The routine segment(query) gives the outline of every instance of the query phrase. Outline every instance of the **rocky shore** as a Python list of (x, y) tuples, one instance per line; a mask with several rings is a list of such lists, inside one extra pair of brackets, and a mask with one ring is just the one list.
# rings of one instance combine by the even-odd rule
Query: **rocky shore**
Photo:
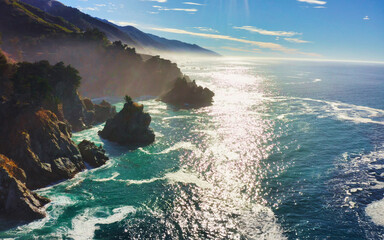
[[(46, 62), (10, 64), (0, 50), (0, 135), (0, 216), (22, 221), (29, 221), (44, 217), (45, 213), (43, 207), (49, 200), (31, 191), (60, 181), (74, 177), (77, 173), (86, 169), (86, 164), (96, 167), (105, 163), (108, 159), (103, 150), (89, 142), (78, 146), (71, 140), (72, 130), (80, 130), (87, 126), (84, 121), (85, 117), (84, 113), (88, 111), (84, 106), (77, 91), (80, 81), (77, 71), (69, 66), (59, 63), (53, 66)], [(116, 111), (110, 104), (105, 103), (95, 107), (95, 115), (92, 119), (92, 123), (108, 118), (114, 115)]]

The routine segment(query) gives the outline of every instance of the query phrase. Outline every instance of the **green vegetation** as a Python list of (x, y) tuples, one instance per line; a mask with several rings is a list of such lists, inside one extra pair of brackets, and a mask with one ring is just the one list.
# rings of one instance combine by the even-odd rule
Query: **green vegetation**
[(131, 97), (127, 95), (125, 95), (124, 99), (126, 103), (131, 104), (133, 103), (133, 101)]
[(66, 67), (62, 61), (54, 65), (50, 65), (48, 61), (41, 61), (35, 63), (21, 62), (16, 65), (17, 69), (13, 76), (10, 79), (13, 86), (14, 94), (18, 99), (20, 101), (39, 105), (45, 102), (51, 105), (57, 105), (59, 97), (57, 95), (57, 91), (63, 92), (76, 90), (79, 86), (82, 78), (79, 76), (78, 71), (69, 65)]

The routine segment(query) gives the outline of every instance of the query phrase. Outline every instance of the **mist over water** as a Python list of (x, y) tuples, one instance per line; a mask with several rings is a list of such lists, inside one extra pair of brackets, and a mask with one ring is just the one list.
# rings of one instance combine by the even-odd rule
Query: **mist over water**
[[(104, 146), (111, 159), (105, 166), (80, 173), (75, 178), (38, 191), (42, 195), (49, 197), (52, 201), (47, 208), (48, 216), (44, 219), (1, 233), (0, 237), (37, 238), (112, 239), (380, 239), (384, 237), (383, 197), (384, 191), (384, 103), (382, 96), (384, 89), (384, 66), (371, 64), (279, 61), (259, 61), (247, 59), (224, 59), (220, 60), (178, 61), (183, 73), (215, 92), (214, 105), (196, 110), (179, 110), (150, 98), (138, 99), (152, 116), (151, 126), (157, 135), (154, 145), (132, 151), (99, 138), (97, 132), (102, 129), (102, 125), (74, 134), (73, 139), (77, 142), (87, 139)], [(123, 103), (117, 103), (118, 111), (123, 107)]]

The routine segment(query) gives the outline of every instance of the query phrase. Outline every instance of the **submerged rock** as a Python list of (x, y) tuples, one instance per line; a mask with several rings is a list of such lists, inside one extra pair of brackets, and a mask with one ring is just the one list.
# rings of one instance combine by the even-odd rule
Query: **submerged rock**
[(0, 214), (13, 219), (27, 221), (33, 220), (45, 217), (45, 213), (43, 206), (49, 202), (49, 199), (42, 197), (28, 189), (25, 184), (26, 180), (26, 173), (21, 169), (11, 160), (5, 156), (0, 154)]
[(153, 130), (149, 128), (151, 118), (149, 114), (143, 112), (143, 105), (130, 101), (125, 104), (123, 109), (113, 118), (108, 120), (107, 121), (103, 130), (99, 131), (99, 135), (103, 138), (108, 140), (114, 142), (118, 143), (122, 145), (139, 146), (145, 146), (150, 144), (154, 142), (155, 136)]
[(78, 144), (78, 147), (80, 151), (82, 157), (85, 162), (89, 164), (93, 167), (98, 167), (104, 165), (109, 158), (105, 155), (105, 150), (101, 147), (96, 146), (94, 143), (86, 140), (83, 140), (82, 142)]
[(211, 105), (213, 100), (214, 93), (210, 90), (197, 85), (195, 81), (191, 81), (185, 77), (183, 78), (178, 78), (175, 83), (173, 88), (167, 93), (160, 98), (160, 100), (166, 103), (172, 104), (184, 108), (197, 108)]

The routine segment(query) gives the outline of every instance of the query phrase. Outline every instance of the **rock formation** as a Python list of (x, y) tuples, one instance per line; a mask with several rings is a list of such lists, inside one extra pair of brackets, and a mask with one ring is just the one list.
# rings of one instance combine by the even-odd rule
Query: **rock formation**
[(81, 100), (85, 109), (85, 115), (86, 123), (89, 125), (101, 123), (115, 116), (116, 114), (116, 107), (113, 106), (109, 103), (104, 100), (99, 104), (94, 104), (89, 98), (85, 98)]
[(45, 216), (45, 212), (41, 208), (50, 201), (46, 198), (42, 197), (31, 191), (25, 186), (26, 178), (25, 172), (17, 166), (14, 162), (3, 155), (0, 154), (0, 215), (7, 216), (7, 218), (11, 218), (17, 220), (33, 220), (41, 218)]
[[(87, 150), (83, 152), (84, 160), (77, 146), (71, 139), (71, 126), (79, 126), (79, 130), (84, 126), (83, 117), (84, 108), (76, 89), (80, 83), (80, 78), (76, 69), (59, 63), (53, 66), (46, 61), (37, 62), (32, 64), (25, 62), (17, 64), (10, 64), (0, 50), (0, 179), (0, 215), (24, 221), (37, 219), (46, 216), (42, 207), (50, 200), (39, 196), (29, 190), (44, 187), (50, 184), (73, 177), (77, 173), (85, 169), (84, 159), (92, 165), (99, 166), (107, 160), (102, 149), (98, 148), (90, 143), (87, 144)], [(103, 103), (106, 109), (113, 109), (110, 105)]]
[(178, 107), (185, 108), (197, 108), (211, 105), (213, 100), (214, 93), (210, 90), (197, 85), (195, 81), (191, 81), (185, 77), (183, 78), (178, 78), (175, 83), (172, 89), (161, 97), (160, 100), (166, 103), (172, 104)]
[(82, 142), (78, 144), (78, 147), (80, 151), (82, 157), (84, 161), (93, 167), (99, 167), (105, 164), (108, 159), (109, 161), (109, 159), (105, 154), (105, 150), (101, 147), (96, 146), (94, 143), (86, 140), (83, 140)]
[(28, 180), (26, 184), (29, 188), (35, 189), (65, 179), (71, 178), (77, 173), (85, 168), (79, 151), (75, 144), (71, 139), (71, 134), (69, 126), (65, 122), (59, 121), (55, 114), (48, 110), (31, 108), (27, 106), (23, 107), (14, 106), (10, 104), (4, 103), (0, 105), (0, 133), (2, 137), (0, 140), (0, 152), (13, 160), (19, 167), (25, 171)]
[(114, 118), (107, 120), (106, 124), (103, 130), (98, 132), (101, 137), (110, 141), (118, 143), (122, 145), (137, 146), (143, 146), (148, 145), (154, 142), (155, 136), (153, 130), (149, 128), (151, 118), (149, 114), (143, 112), (143, 105), (131, 101), (127, 101), (124, 106), (124, 107)]

